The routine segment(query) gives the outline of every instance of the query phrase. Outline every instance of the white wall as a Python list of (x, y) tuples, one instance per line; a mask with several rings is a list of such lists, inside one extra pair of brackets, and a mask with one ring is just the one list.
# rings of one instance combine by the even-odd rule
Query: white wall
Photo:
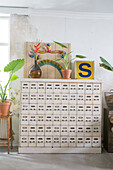
[(91, 59), (95, 61), (96, 74), (95, 77), (103, 81), (103, 90), (107, 90), (111, 88), (113, 88), (112, 83), (113, 85), (113, 73), (103, 69), (99, 67), (99, 63), (100, 61), (99, 56), (101, 56), (107, 59), (113, 66), (113, 59), (112, 61), (113, 55), (113, 19), (112, 17), (109, 21), (109, 18), (105, 18), (103, 17), (99, 19), (98, 16), (90, 18), (92, 17), (90, 15), (85, 18), (85, 17), (81, 15), (81, 16), (77, 18), (78, 17), (68, 17), (38, 16), (31, 16), (30, 19), (30, 23), (35, 27), (38, 29), (38, 33), (37, 37), (43, 41), (47, 42), (51, 42), (54, 40), (61, 42), (71, 43), (73, 52), (72, 54), (73, 58), (76, 54), (81, 54), (87, 56), (88, 59)]
[[(76, 54), (80, 54), (88, 56), (88, 59), (93, 59), (95, 62), (96, 75), (96, 79), (102, 80), (103, 84), (103, 90), (108, 90), (111, 88), (113, 88), (112, 83), (113, 85), (113, 73), (103, 69), (99, 67), (99, 56), (105, 57), (113, 66), (113, 59), (112, 61), (113, 55), (113, 17), (104, 17), (105, 15), (101, 16), (101, 17), (97, 15), (93, 16), (88, 15), (86, 16), (85, 17), (82, 13), (80, 16), (71, 16), (73, 17), (66, 15), (65, 17), (58, 15), (45, 16), (43, 15), (38, 16), (36, 15), (31, 15), (30, 17), (26, 16), (23, 16), (13, 15), (11, 21), (11, 59), (18, 58), (24, 58), (24, 42), (27, 41), (34, 41), (34, 42), (39, 39), (43, 41), (44, 42), (53, 42), (53, 40), (55, 40), (61, 42), (71, 43), (73, 52), (72, 56), (74, 57)], [(14, 115), (13, 128), (15, 132), (15, 142), (17, 145), (18, 141), (18, 117)], [(19, 80), (14, 84), (14, 94), (15, 92), (19, 95), (19, 93), (20, 85)], [(19, 113), (19, 96), (18, 99), (12, 108), (12, 110), (13, 110), (15, 106), (15, 113)], [(23, 68), (18, 74), (21, 79), (23, 76)]]

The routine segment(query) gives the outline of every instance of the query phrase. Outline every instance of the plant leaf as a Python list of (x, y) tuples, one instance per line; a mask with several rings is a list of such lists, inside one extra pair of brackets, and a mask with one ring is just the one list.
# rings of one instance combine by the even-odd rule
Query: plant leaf
[(77, 58), (86, 58), (86, 56), (80, 55), (76, 55)]
[(100, 59), (102, 62), (102, 64), (104, 64), (109, 67), (113, 70), (113, 68), (110, 64), (110, 63), (106, 61), (103, 57), (100, 57)]
[(8, 65), (7, 63), (7, 66), (4, 67), (4, 72), (10, 72), (14, 73), (23, 67), (24, 63), (25, 63), (24, 59), (19, 59), (11, 61)]
[(58, 59), (55, 61), (59, 61), (63, 59)]
[(52, 41), (55, 43), (59, 45), (64, 48), (69, 48), (63, 44), (56, 41)]
[(15, 100), (15, 98), (10, 98), (13, 100)]
[(11, 77), (10, 81), (13, 81), (19, 78), (17, 75), (13, 74)]
[(72, 52), (67, 53), (64, 57), (65, 60), (67, 60), (67, 57), (74, 51), (70, 51)]
[(11, 87), (7, 90), (9, 91), (13, 88)]
[(100, 67), (102, 67), (110, 71), (113, 71), (113, 69), (107, 65), (103, 63), (100, 63)]

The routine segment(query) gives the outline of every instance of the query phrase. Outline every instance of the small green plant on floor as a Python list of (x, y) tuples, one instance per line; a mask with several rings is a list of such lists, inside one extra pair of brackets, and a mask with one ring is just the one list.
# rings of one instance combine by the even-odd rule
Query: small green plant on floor
[[(23, 67), (25, 62), (24, 59), (16, 59), (18, 60), (14, 60), (10, 62), (9, 61), (9, 65), (8, 63), (4, 68), (4, 72), (9, 72), (10, 74), (10, 76), (5, 86), (3, 87), (0, 83), (0, 102), (4, 103), (7, 102), (7, 93), (6, 95), (7, 87), (9, 92), (12, 88), (13, 87), (8, 88), (11, 82), (17, 80), (19, 77), (15, 74), (13, 74)], [(14, 99), (12, 98), (11, 98), (12, 100)]]

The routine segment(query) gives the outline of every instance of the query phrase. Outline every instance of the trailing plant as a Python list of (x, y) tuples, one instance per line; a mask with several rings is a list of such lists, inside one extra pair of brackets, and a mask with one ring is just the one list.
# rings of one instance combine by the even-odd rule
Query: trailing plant
[[(69, 59), (69, 55), (74, 51), (72, 51), (68, 53), (67, 54), (64, 50), (63, 52), (60, 59), (55, 60), (57, 61), (61, 61), (64, 65), (65, 70), (67, 70), (69, 66), (69, 65), (71, 62), (71, 61), (76, 59), (77, 58), (87, 58), (85, 56), (81, 55), (76, 55), (75, 58)], [(69, 48), (63, 44), (56, 41), (53, 42), (59, 45), (63, 48)]]
[[(3, 87), (0, 83), (0, 102), (1, 102), (5, 103), (7, 100), (7, 93), (6, 95), (7, 87), (9, 92), (12, 88), (13, 87), (8, 88), (10, 83), (13, 81), (17, 80), (19, 77), (15, 74), (14, 73), (23, 67), (25, 62), (24, 59), (16, 59), (18, 60), (14, 60), (10, 62), (9, 61), (9, 65), (8, 63), (4, 68), (4, 72), (9, 72), (10, 74), (10, 76), (5, 86)], [(11, 98), (12, 100), (14, 99), (12, 98)]]
[(109, 62), (102, 57), (100, 57), (100, 59), (102, 63), (100, 63), (100, 67), (104, 67), (102, 68), (106, 69), (110, 71), (113, 71), (113, 68)]

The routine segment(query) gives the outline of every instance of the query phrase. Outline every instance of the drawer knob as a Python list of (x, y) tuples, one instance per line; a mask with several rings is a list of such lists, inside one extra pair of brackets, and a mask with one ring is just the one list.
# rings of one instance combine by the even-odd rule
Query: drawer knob
[(113, 117), (110, 118), (110, 123), (112, 123), (113, 125)]

